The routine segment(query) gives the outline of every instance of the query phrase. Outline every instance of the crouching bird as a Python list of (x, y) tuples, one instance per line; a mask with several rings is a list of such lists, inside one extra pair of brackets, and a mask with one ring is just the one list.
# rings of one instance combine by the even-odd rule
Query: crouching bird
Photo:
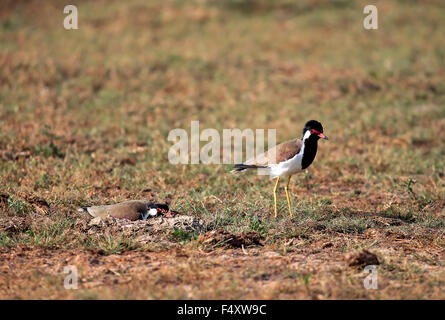
[(151, 216), (156, 216), (160, 212), (169, 212), (169, 207), (165, 204), (158, 204), (143, 200), (130, 200), (119, 203), (108, 205), (92, 206), (86, 207), (82, 207), (77, 210), (80, 212), (86, 212), (94, 217), (98, 217), (105, 218), (109, 215), (115, 218), (133, 220), (137, 220), (141, 219), (144, 220)]
[(281, 143), (270, 149), (266, 152), (255, 157), (241, 164), (236, 164), (231, 172), (234, 173), (241, 172), (250, 169), (259, 169), (266, 170), (266, 173), (272, 178), (276, 178), (274, 190), (274, 204), (275, 218), (277, 215), (277, 189), (280, 178), (287, 177), (287, 182), (285, 186), (286, 196), (290, 215), (292, 216), (292, 212), (288, 190), (289, 183), (292, 175), (307, 168), (314, 160), (317, 152), (318, 140), (321, 138), (327, 140), (329, 139), (324, 135), (322, 124), (315, 120), (310, 120), (305, 125), (303, 129), (303, 135), (302, 139), (295, 139)]

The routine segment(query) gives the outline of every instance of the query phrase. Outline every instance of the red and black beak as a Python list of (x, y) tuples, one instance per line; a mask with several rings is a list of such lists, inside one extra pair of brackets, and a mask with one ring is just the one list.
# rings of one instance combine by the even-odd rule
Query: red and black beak
[(318, 136), (323, 139), (328, 140), (328, 137), (323, 134), (324, 133), (319, 133)]

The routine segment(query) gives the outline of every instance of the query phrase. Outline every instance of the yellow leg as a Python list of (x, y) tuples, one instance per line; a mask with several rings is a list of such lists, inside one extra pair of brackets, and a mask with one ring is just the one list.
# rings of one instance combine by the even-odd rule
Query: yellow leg
[(279, 176), (276, 181), (276, 183), (274, 189), (274, 205), (275, 217), (277, 217), (277, 189), (280, 178)]
[(292, 218), (292, 211), (290, 201), (288, 190), (289, 183), (291, 178), (291, 176), (289, 176), (287, 182), (286, 187), (285, 185), (285, 189), (287, 200), (290, 215)]

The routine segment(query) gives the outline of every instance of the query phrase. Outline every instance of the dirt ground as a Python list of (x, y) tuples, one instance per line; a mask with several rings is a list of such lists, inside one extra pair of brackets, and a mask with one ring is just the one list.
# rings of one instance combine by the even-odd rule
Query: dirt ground
[[(320, 240), (311, 242), (303, 238), (294, 238), (272, 245), (267, 245), (257, 232), (234, 234), (218, 230), (203, 233), (195, 241), (180, 245), (165, 240), (165, 236), (155, 236), (164, 230), (158, 227), (154, 237), (136, 238), (140, 241), (163, 243), (164, 248), (151, 248), (112, 254), (101, 251), (91, 251), (75, 249), (62, 250), (22, 246), (1, 249), (0, 284), (2, 291), (1, 298), (26, 299), (44, 298), (49, 299), (224, 299), (228, 297), (236, 299), (392, 299), (395, 295), (402, 299), (442, 299), (444, 295), (442, 283), (445, 275), (443, 265), (443, 248), (432, 246), (427, 231), (422, 236), (389, 231), (384, 227), (367, 229), (362, 235), (320, 236)], [(95, 233), (107, 232), (102, 228), (124, 225), (115, 232), (120, 233), (130, 225), (139, 225), (130, 229), (134, 235), (142, 224), (151, 227), (166, 224), (151, 221), (119, 222), (114, 221), (105, 226), (90, 225), (87, 229)], [(377, 289), (365, 289), (364, 282), (369, 273), (364, 271), (366, 265), (375, 265), (377, 269)], [(67, 266), (75, 266), (78, 272), (77, 289), (65, 289), (64, 280), (68, 275)], [(382, 225), (401, 224), (397, 219), (378, 219)], [(142, 234), (153, 233), (144, 228)], [(373, 247), (370, 251), (358, 248)], [(345, 247), (356, 248), (345, 251)], [(158, 217), (152, 220), (166, 220)]]
[[(295, 250), (290, 249), (284, 254), (265, 248), (201, 250), (179, 248), (162, 252), (136, 252), (104, 256), (77, 250), (61, 251), (43, 249), (33, 250), (18, 247), (11, 252), (1, 252), (2, 262), (2, 298), (27, 299), (43, 298), (48, 299), (222, 299), (229, 297), (236, 299), (326, 299), (334, 297), (340, 299), (391, 299), (395, 294), (401, 299), (443, 299), (443, 288), (437, 285), (444, 277), (443, 267), (439, 262), (440, 250), (422, 250), (421, 256), (414, 254), (411, 244), (396, 241), (374, 249), (380, 259), (385, 259), (386, 266), (379, 270), (377, 290), (363, 288), (363, 281), (368, 274), (361, 268), (349, 267), (343, 254), (338, 252), (338, 246), (331, 243), (322, 243)], [(63, 288), (64, 269), (66, 265), (80, 266), (79, 290), (67, 290)], [(406, 279), (407, 268), (416, 268), (412, 279)], [(410, 286), (409, 280), (417, 284)]]

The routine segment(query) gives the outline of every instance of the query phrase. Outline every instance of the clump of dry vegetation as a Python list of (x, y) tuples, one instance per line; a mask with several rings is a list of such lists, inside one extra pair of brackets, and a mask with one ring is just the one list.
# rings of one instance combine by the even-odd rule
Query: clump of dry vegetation
[[(55, 298), (64, 299), (124, 298), (175, 299), (218, 298), (409, 299), (444, 299), (445, 195), (445, 47), (443, 41), (445, 10), (442, 1), (379, 2), (379, 31), (365, 31), (362, 26), (364, 2), (340, 1), (150, 1), (134, 0), (124, 3), (117, 1), (78, 1), (79, 30), (63, 30), (63, 5), (58, 1), (3, 1), (0, 11), (0, 298)], [(189, 129), (191, 120), (200, 120), (200, 128), (276, 128), (278, 142), (300, 135), (303, 123), (311, 118), (321, 120), (330, 141), (320, 145), (315, 163), (291, 183), (295, 215), (287, 216), (285, 197), (279, 197), (281, 213), (275, 220), (272, 209), (272, 183), (266, 178), (254, 175), (231, 176), (225, 165), (173, 165), (168, 162), (168, 132), (175, 128)], [(130, 223), (111, 221), (90, 225), (90, 218), (76, 212), (79, 206), (112, 203), (133, 199), (146, 199), (167, 204), (183, 216), (204, 223), (198, 228), (178, 227), (173, 224), (156, 234), (150, 221)], [(364, 290), (362, 270), (349, 260), (364, 250), (378, 257), (379, 289)], [(65, 290), (63, 284), (65, 265), (78, 266), (80, 279), (79, 290)]]

